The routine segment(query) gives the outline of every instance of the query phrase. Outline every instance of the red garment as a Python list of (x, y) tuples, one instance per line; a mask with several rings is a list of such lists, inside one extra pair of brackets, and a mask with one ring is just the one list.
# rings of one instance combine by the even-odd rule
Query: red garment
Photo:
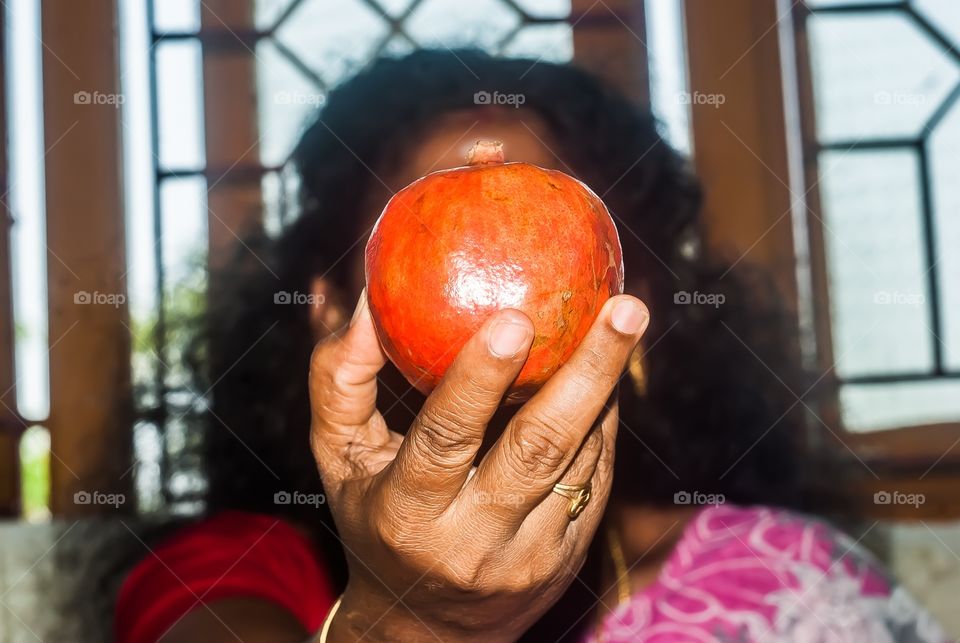
[(308, 539), (288, 523), (271, 516), (231, 511), (225, 511), (181, 530), (138, 563), (125, 580), (119, 592), (115, 614), (115, 636), (117, 643), (154, 643), (188, 612), (206, 603), (228, 597), (255, 597), (278, 604), (295, 616), (307, 632), (313, 633), (319, 629), (334, 600), (333, 590), (324, 566)]

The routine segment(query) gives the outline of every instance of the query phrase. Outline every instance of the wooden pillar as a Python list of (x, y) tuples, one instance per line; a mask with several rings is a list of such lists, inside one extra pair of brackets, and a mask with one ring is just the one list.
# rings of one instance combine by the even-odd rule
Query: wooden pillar
[[(12, 273), (10, 239), (12, 220), (9, 205), (9, 182), (5, 67), (8, 58), (0, 55), (0, 196), (0, 287), (0, 403), (0, 485), (0, 518), (19, 514), (19, 483), (18, 442), (22, 427), (16, 416), (13, 315), (12, 306)], [(5, 51), (5, 24), (6, 12), (0, 8), (0, 51)]]
[[(797, 309), (797, 261), (793, 229), (796, 217), (806, 217), (801, 166), (797, 167), (791, 156), (798, 153), (799, 125), (785, 116), (796, 107), (784, 101), (784, 61), (781, 55), (781, 32), (791, 29), (790, 3), (773, 0), (685, 0), (685, 16), (694, 165), (705, 189), (704, 221), (707, 245), (721, 251), (732, 262), (749, 262), (763, 267), (775, 279), (785, 301), (793, 309)], [(788, 86), (796, 87), (796, 79), (787, 77)]]
[(259, 164), (256, 69), (255, 39), (249, 36), (254, 26), (253, 0), (205, 0), (201, 5), (201, 31), (203, 39), (203, 81), (208, 190), (209, 264), (215, 268), (230, 260), (239, 240), (262, 225), (261, 174), (256, 169)]
[(114, 511), (112, 506), (74, 503), (75, 492), (124, 493), (128, 510), (133, 510), (128, 476), (122, 477), (131, 462), (130, 343), (125, 281), (125, 242), (122, 202), (120, 98), (116, 0), (45, 0), (42, 5), (44, 120), (48, 262), (51, 467), (51, 510), (61, 516)]
[(574, 46), (574, 63), (606, 80), (639, 104), (644, 105), (649, 104), (649, 78), (647, 37), (643, 0), (607, 0), (598, 3), (593, 0), (572, 0), (571, 18)]

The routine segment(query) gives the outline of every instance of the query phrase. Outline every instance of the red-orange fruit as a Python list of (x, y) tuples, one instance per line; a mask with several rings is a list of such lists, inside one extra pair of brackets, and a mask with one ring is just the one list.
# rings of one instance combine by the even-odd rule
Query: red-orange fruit
[(519, 309), (533, 321), (535, 333), (529, 355), (505, 400), (516, 403), (529, 397), (567, 360), (588, 331), (605, 301), (623, 290), (622, 250), (615, 225), (601, 199), (582, 183), (564, 173), (519, 162), (504, 163), (501, 143), (479, 141), (470, 153), (468, 166), (430, 173), (395, 194), (384, 209), (367, 244), (365, 258), (368, 301), (376, 330), (385, 352), (413, 386), (428, 394), (439, 382), (463, 345), (495, 311), (507, 308)]

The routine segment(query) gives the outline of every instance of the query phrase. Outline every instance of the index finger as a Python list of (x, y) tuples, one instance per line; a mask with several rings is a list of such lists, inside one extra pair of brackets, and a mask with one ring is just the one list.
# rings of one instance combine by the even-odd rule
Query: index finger
[(482, 442), (487, 426), (525, 361), (534, 335), (533, 323), (520, 311), (507, 309), (493, 315), (465, 344), (435, 390), (431, 393), (407, 434), (392, 465), (391, 475), (386, 479), (388, 490), (398, 503), (410, 498), (419, 505), (442, 511), (450, 504), (461, 490)]

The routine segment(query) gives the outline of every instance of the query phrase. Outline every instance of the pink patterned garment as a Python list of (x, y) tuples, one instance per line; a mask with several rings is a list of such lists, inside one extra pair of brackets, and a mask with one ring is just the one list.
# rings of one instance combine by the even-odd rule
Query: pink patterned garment
[(816, 519), (773, 508), (720, 505), (701, 510), (688, 526), (656, 581), (606, 618), (599, 634), (601, 642), (685, 643), (689, 642), (784, 643), (941, 643), (949, 639), (932, 617), (886, 574), (876, 560), (848, 536)]

